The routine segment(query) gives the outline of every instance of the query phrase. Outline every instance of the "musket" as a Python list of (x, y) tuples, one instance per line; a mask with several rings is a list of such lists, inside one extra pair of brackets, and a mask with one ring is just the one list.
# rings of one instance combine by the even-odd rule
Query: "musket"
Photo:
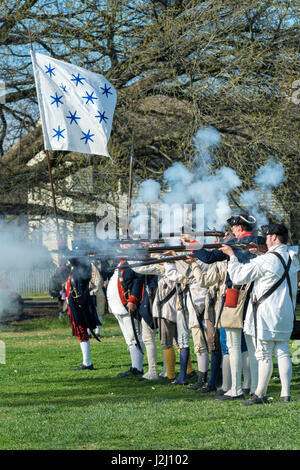
[(130, 313), (130, 317), (132, 328), (134, 334), (135, 342), (136, 340), (136, 345), (138, 348), (141, 354), (144, 355), (144, 353), (143, 351), (139, 340), (137, 331), (136, 331), (134, 319), (137, 318), (138, 321), (138, 318), (136, 316), (136, 312), (132, 313)]
[(142, 250), (138, 252), (134, 249), (128, 248), (130, 249), (121, 249), (116, 252), (110, 251), (104, 251), (96, 249), (91, 249), (79, 250), (75, 252), (70, 250), (51, 250), (51, 253), (59, 253), (64, 255), (66, 259), (72, 258), (76, 258), (87, 257), (94, 258), (102, 260), (108, 259), (115, 260), (129, 259), (136, 258), (134, 259), (144, 260), (147, 254), (146, 250)]
[[(149, 243), (154, 244), (165, 243), (171, 238), (179, 238), (183, 234), (178, 232), (171, 232), (169, 233), (159, 233), (158, 238), (146, 238), (136, 237), (138, 238), (117, 239), (120, 244), (128, 244)], [(184, 235), (189, 235), (195, 237), (209, 237), (211, 236), (223, 238), (226, 235), (223, 231), (214, 231), (192, 232), (183, 233)]]
[(158, 258), (151, 258), (146, 261), (138, 263), (134, 263), (126, 265), (118, 266), (112, 266), (109, 270), (134, 268), (144, 266), (155, 264), (158, 264), (166, 262), (172, 262), (186, 259), (187, 256), (194, 257), (196, 257), (196, 255), (192, 253), (188, 252), (187, 253), (183, 255), (168, 257), (162, 258), (156, 259)]
[[(123, 268), (132, 268), (144, 266), (154, 264), (158, 264), (168, 262), (172, 262), (186, 259), (187, 256), (194, 258), (197, 256), (190, 250), (197, 250), (196, 245), (190, 245), (191, 248), (185, 249), (184, 250), (184, 246), (176, 247), (168, 247), (173, 251), (185, 251), (186, 254), (175, 256), (158, 258), (154, 258), (150, 260), (143, 262), (130, 264), (122, 267)], [(247, 250), (254, 248), (256, 248), (260, 251), (264, 252), (268, 251), (266, 245), (259, 245), (251, 243), (240, 243), (227, 243), (205, 244), (199, 247), (201, 248), (212, 249), (216, 249), (220, 248), (224, 245), (228, 245), (233, 248)], [(120, 269), (122, 266), (114, 266), (116, 267), (111, 267), (111, 269)], [(165, 247), (163, 251), (166, 251)], [(174, 250), (171, 248), (176, 248)]]
[[(148, 247), (143, 251), (149, 253), (163, 253), (169, 251), (181, 252), (198, 250), (203, 248), (206, 249), (220, 249), (223, 245), (227, 245), (231, 247), (236, 248), (247, 250), (256, 247), (259, 251), (266, 252), (267, 250), (266, 245), (258, 245), (253, 243), (233, 242), (223, 242), (208, 244), (196, 244), (174, 245), (154, 247)], [(138, 253), (142, 251), (142, 248), (137, 248), (136, 251)]]

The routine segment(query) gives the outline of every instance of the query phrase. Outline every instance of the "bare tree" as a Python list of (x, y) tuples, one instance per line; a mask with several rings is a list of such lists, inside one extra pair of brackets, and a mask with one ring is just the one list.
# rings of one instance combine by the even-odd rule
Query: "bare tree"
[[(193, 153), (191, 138), (200, 126), (214, 126), (222, 133), (222, 144), (217, 156), (217, 166), (226, 164), (236, 170), (243, 182), (242, 191), (251, 187), (254, 173), (270, 156), (282, 162), (287, 174), (287, 183), (277, 190), (276, 196), (287, 212), (293, 215), (294, 202), (299, 201), (299, 166), (297, 106), (291, 101), (292, 85), (299, 75), (297, 48), (299, 37), (299, 25), (296, 14), (296, 1), (256, 0), (252, 1), (150, 0), (131, 2), (120, 0), (96, 0), (88, 1), (4, 0), (1, 5), (0, 26), (0, 52), (3, 65), (0, 72), (0, 78), (6, 82), (6, 103), (0, 106), (1, 133), (0, 148), (3, 154), (10, 144), (16, 143), (1, 159), (0, 189), (5, 196), (7, 210), (44, 212), (45, 207), (16, 205), (18, 190), (21, 194), (34, 186), (42, 187), (48, 185), (46, 168), (43, 162), (33, 167), (26, 166), (27, 161), (43, 149), (41, 129), (36, 126), (38, 112), (29, 51), (28, 27), (31, 27), (34, 49), (104, 74), (118, 90), (118, 101), (110, 144), (111, 161), (100, 157), (91, 158), (77, 154), (52, 152), (51, 157), (58, 196), (62, 198), (69, 196), (70, 192), (63, 183), (65, 176), (89, 165), (93, 165), (96, 177), (101, 181), (101, 194), (107, 197), (119, 188), (120, 180), (125, 190), (128, 182), (128, 162), (133, 131), (135, 154), (135, 173), (140, 179), (161, 177), (163, 170), (175, 160), (188, 164)], [(76, 198), (88, 199), (93, 195), (77, 193)]]

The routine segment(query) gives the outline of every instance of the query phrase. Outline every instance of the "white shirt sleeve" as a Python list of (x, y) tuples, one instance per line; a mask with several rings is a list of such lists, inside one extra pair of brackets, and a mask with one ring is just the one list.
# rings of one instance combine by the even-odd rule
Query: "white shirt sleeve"
[(185, 278), (185, 276), (178, 271), (175, 263), (171, 263), (167, 262), (165, 264), (165, 274), (168, 279), (169, 280), (176, 283), (181, 283)]
[(236, 256), (231, 256), (228, 265), (228, 272), (231, 280), (233, 284), (240, 285), (246, 284), (250, 282), (254, 281), (262, 277), (264, 273), (263, 264), (261, 261), (262, 256), (253, 259), (248, 263), (244, 264), (239, 262)]

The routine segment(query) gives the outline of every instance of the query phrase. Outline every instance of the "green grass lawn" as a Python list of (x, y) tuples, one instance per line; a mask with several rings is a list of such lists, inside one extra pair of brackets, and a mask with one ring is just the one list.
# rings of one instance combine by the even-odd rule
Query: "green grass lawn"
[[(130, 365), (128, 352), (118, 326), (112, 315), (104, 315), (101, 344), (91, 339), (91, 352), (95, 371), (73, 371), (81, 362), (82, 357), (78, 341), (72, 337), (67, 318), (25, 321), (0, 328), (0, 338), (6, 345), (6, 364), (0, 364), (1, 387), (0, 392), (0, 450), (85, 450), (169, 450), (286, 449), (299, 450), (300, 372), (300, 341), (291, 343), (294, 364), (293, 368), (292, 391), (293, 402), (286, 404), (279, 403), (280, 386), (276, 364), (268, 392), (273, 399), (271, 404), (244, 408), (238, 402), (220, 403), (202, 394), (184, 390), (184, 387), (171, 387), (158, 382), (137, 382), (135, 378), (117, 378), (117, 373), (128, 369)], [(159, 346), (159, 368), (162, 369), (162, 354)], [(196, 368), (196, 361), (192, 351), (193, 364)]]
[(49, 295), (49, 292), (31, 292), (27, 293), (23, 293), (21, 294), (22, 298), (29, 298), (45, 300), (50, 300), (54, 299)]

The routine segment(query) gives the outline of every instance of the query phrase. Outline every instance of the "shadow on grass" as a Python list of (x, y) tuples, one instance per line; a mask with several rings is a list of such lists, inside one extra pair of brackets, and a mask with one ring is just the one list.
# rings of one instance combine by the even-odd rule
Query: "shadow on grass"
[[(141, 405), (145, 402), (161, 402), (179, 400), (192, 403), (192, 407), (200, 402), (214, 402), (213, 396), (197, 392), (186, 390), (184, 386), (169, 386), (164, 382), (158, 380), (149, 382), (145, 381), (138, 382), (136, 378), (98, 377), (94, 375), (94, 371), (82, 371), (78, 372), (74, 372), (74, 378), (68, 377), (60, 380), (40, 379), (34, 382), (47, 385), (47, 389), (43, 390), (14, 393), (2, 393), (2, 397), (0, 406), (7, 407), (26, 407), (46, 405), (59, 405), (59, 407), (79, 407), (95, 405), (101, 403), (101, 405), (119, 405), (123, 406), (129, 404)], [(275, 397), (274, 402), (278, 400), (278, 387), (274, 385), (270, 385), (267, 395)], [(55, 395), (51, 396), (51, 384), (55, 384)], [(216, 403), (216, 406), (228, 405), (228, 403)], [(88, 372), (89, 377), (79, 376), (79, 374), (87, 374)], [(61, 383), (61, 389), (57, 389)], [(230, 402), (233, 404), (238, 402)]]
[[(47, 389), (35, 391), (25, 391), (10, 393), (2, 393), (2, 397), (0, 406), (14, 406), (12, 407), (36, 406), (45, 404), (50, 405), (56, 405), (72, 407), (79, 407), (92, 405), (101, 402), (101, 404), (119, 404), (134, 403), (136, 404), (151, 400), (159, 401), (185, 399), (191, 401), (199, 401), (199, 394), (190, 391), (186, 391), (183, 386), (168, 386), (163, 380), (139, 382), (136, 378), (100, 377), (95, 376), (94, 371), (80, 371), (74, 373), (74, 378), (68, 377), (60, 380), (42, 379), (35, 380), (35, 384), (45, 384)], [(55, 395), (51, 397), (51, 384), (55, 384)], [(90, 374), (85, 377), (78, 374)], [(201, 399), (207, 398), (204, 394)]]

